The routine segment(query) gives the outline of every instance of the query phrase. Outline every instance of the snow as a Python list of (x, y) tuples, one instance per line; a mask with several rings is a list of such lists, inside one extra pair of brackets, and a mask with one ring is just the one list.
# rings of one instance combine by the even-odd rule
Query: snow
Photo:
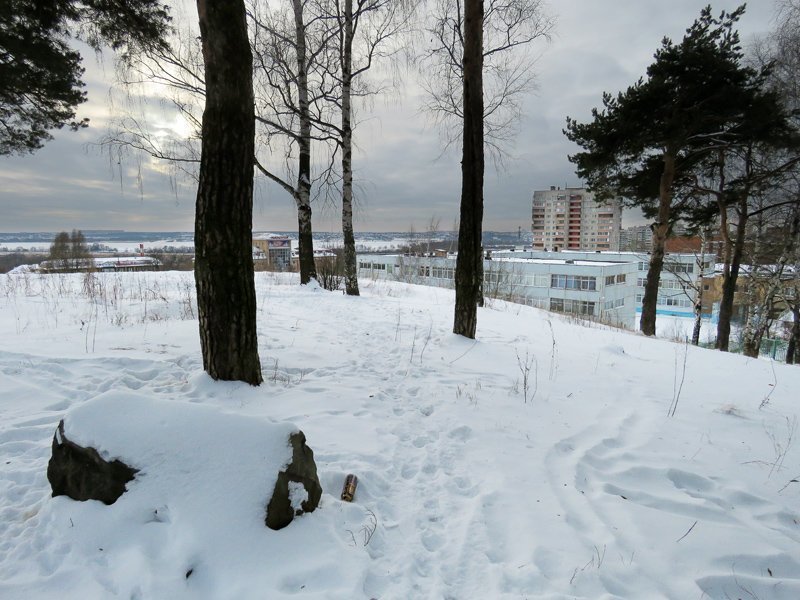
[[(480, 310), (476, 342), (452, 335), (453, 291), (384, 281), (361, 280), (361, 298), (298, 285), (295, 275), (256, 273), (263, 386), (213, 381), (202, 371), (191, 273), (0, 275), (0, 598), (301, 598), (384, 599), (449, 598), (729, 598), (794, 599), (800, 597), (800, 451), (795, 441), (800, 368), (640, 336), (497, 300)], [(54, 429), (62, 417), (70, 434), (145, 468), (113, 506), (51, 497), (46, 471)], [(284, 433), (302, 428), (314, 453), (323, 489), (321, 506), (276, 533), (263, 525), (266, 492), (288, 450), (264, 432)], [(353, 504), (338, 500), (347, 473), (360, 479)]]
[(564, 259), (543, 259), (516, 257), (505, 257), (494, 255), (492, 260), (496, 262), (522, 263), (527, 264), (540, 264), (559, 265), (572, 264), (578, 266), (609, 267), (619, 265), (620, 262), (599, 261)]

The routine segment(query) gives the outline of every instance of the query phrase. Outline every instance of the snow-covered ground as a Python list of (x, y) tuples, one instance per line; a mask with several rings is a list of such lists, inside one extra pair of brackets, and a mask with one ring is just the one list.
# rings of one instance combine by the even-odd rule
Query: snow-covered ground
[[(536, 309), (496, 302), (480, 310), (477, 341), (452, 335), (452, 291), (395, 283), (362, 281), (362, 298), (298, 286), (292, 276), (257, 272), (260, 353), (265, 381), (260, 387), (212, 381), (202, 371), (191, 273), (109, 273), (105, 274), (0, 276), (0, 598), (276, 599), (283, 598), (400, 599), (545, 598), (800, 599), (800, 449), (796, 439), (800, 369), (585, 324)], [(153, 401), (182, 414), (187, 405), (234, 415), (221, 461), (231, 463), (217, 482), (196, 455), (209, 417), (169, 423), (162, 443), (176, 450), (168, 469), (140, 474), (114, 506), (51, 497), (45, 473), (55, 426), (67, 414), (99, 427), (137, 421), (135, 398), (141, 399), (142, 421)], [(264, 528), (263, 486), (255, 485), (253, 430), (293, 426), (303, 430), (314, 453), (324, 491), (320, 508), (277, 532)], [(353, 504), (338, 500), (346, 473), (360, 477)], [(97, 401), (119, 399), (120, 413), (97, 412)], [(113, 437), (133, 451), (151, 442)]]

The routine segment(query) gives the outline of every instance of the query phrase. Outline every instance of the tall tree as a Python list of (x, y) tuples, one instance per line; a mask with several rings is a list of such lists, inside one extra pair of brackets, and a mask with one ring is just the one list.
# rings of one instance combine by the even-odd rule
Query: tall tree
[[(772, 211), (771, 219), (766, 218), (765, 212), (759, 213), (756, 225), (756, 232), (747, 283), (748, 301), (747, 312), (743, 332), (743, 354), (754, 358), (758, 356), (763, 338), (772, 325), (774, 308), (788, 282), (797, 276), (794, 270), (800, 242), (800, 202), (795, 202), (785, 210)], [(774, 246), (779, 246), (777, 256), (769, 250), (774, 250)], [(773, 221), (771, 228), (769, 221)]]
[(70, 235), (69, 244), (70, 242), (69, 252), (72, 263), (76, 270), (81, 266), (89, 266), (89, 261), (91, 257), (86, 241), (85, 236), (80, 230), (73, 229)]
[(335, 84), (329, 78), (327, 62), (335, 36), (324, 23), (325, 15), (320, 13), (316, 4), (307, 0), (291, 0), (289, 10), (279, 9), (262, 15), (256, 3), (251, 12), (254, 29), (253, 46), (257, 69), (256, 83), (261, 92), (257, 105), (256, 121), (264, 126), (265, 147), (271, 147), (277, 138), (281, 138), (289, 174), (285, 177), (256, 156), (256, 166), (260, 172), (291, 195), (297, 206), (300, 274), (301, 285), (316, 277), (312, 229), (312, 185), (315, 179), (312, 173), (312, 143), (323, 143), (332, 139), (327, 127), (320, 119), (323, 100)]
[(116, 50), (163, 44), (163, 37), (170, 18), (166, 7), (157, 0), (133, 0), (126, 2), (110, 2), (106, 0), (0, 0), (0, 134), (0, 155), (34, 152), (52, 137), (50, 130), (65, 127), (76, 130), (88, 125), (88, 119), (76, 120), (76, 107), (86, 100), (80, 54), (69, 47), (70, 40), (79, 37), (98, 50), (104, 42)]
[(690, 182), (690, 189), (711, 199), (711, 203), (705, 207), (708, 217), (718, 218), (720, 235), (723, 241), (722, 291), (717, 328), (716, 347), (724, 352), (729, 349), (732, 321), (734, 314), (734, 298), (746, 244), (753, 229), (749, 225), (752, 219), (762, 220), (767, 215), (797, 201), (797, 190), (785, 184), (798, 163), (798, 98), (796, 77), (798, 62), (798, 36), (791, 25), (793, 13), (783, 13), (787, 19), (767, 44), (758, 44), (752, 62), (758, 66), (756, 76), (752, 79), (754, 92), (738, 124), (732, 131), (735, 135), (719, 136), (709, 139), (710, 152), (703, 158), (699, 169)]
[(504, 143), (511, 139), (521, 114), (519, 98), (533, 83), (533, 54), (527, 46), (541, 38), (548, 38), (554, 23), (544, 12), (541, 0), (493, 0), (477, 3), (459, 0), (436, 0), (425, 32), (431, 41), (421, 62), (426, 96), (423, 106), (439, 127), (446, 146), (462, 141), (462, 189), (459, 227), (454, 332), (474, 339), (477, 323), (477, 306), (482, 303), (483, 262), (482, 243), (484, 152), (487, 148), (500, 163)]
[(48, 260), (52, 261), (54, 269), (61, 270), (68, 270), (70, 267), (70, 234), (63, 230), (56, 235), (53, 242), (50, 247)]
[(202, 123), (202, 146), (195, 220), (195, 269), (201, 346), (204, 368), (213, 379), (239, 380), (258, 386), (262, 381), (257, 345), (256, 318), (256, 301), (252, 252), (252, 209), (255, 123), (252, 75), (252, 59), (243, 0), (216, 1), (212, 0), (197, 0), (197, 5), (205, 69), (206, 99)]
[(342, 224), (344, 255), (344, 269), (346, 293), (350, 295), (359, 295), (357, 276), (355, 244), (353, 221), (353, 179), (352, 156), (352, 111), (353, 61), (353, 42), (355, 34), (355, 27), (352, 0), (344, 0), (342, 18), (340, 22), (341, 31), (340, 38), (340, 66), (342, 98), (341, 103), (342, 184)]
[(380, 88), (376, 89), (365, 82), (365, 76), (377, 62), (394, 54), (396, 49), (390, 42), (397, 39), (404, 30), (410, 13), (415, 8), (415, 3), (401, 0), (317, 0), (320, 12), (328, 15), (331, 29), (334, 33), (332, 48), (331, 75), (336, 81), (338, 86), (326, 97), (332, 109), (328, 117), (322, 125), (334, 134), (338, 148), (341, 153), (341, 188), (343, 247), (345, 290), (348, 295), (359, 295), (353, 216), (354, 212), (353, 141), (355, 122), (354, 99), (378, 93)]
[(719, 219), (719, 229), (723, 244), (722, 292), (717, 329), (716, 348), (727, 352), (729, 346), (736, 288), (748, 238), (750, 220), (797, 201), (795, 195), (786, 196), (768, 193), (772, 189), (776, 189), (798, 161), (796, 136), (791, 135), (785, 112), (773, 94), (759, 95), (748, 120), (753, 127), (741, 128), (739, 137), (719, 144), (705, 159), (699, 174), (691, 185), (696, 192), (708, 194), (714, 203), (706, 208)]
[(463, 60), (463, 102), (462, 167), (462, 181), (458, 251), (455, 274), (455, 288), (454, 333), (474, 339), (477, 326), (477, 309), (481, 296), (483, 269), (482, 234), (484, 170), (483, 40), (484, 0), (465, 0)]
[(91, 257), (84, 235), (80, 230), (73, 229), (71, 233), (63, 231), (56, 235), (53, 242), (50, 247), (48, 259), (52, 264), (52, 268), (61, 271), (68, 271), (72, 272), (77, 271), (82, 267), (89, 267), (88, 262)]
[(724, 12), (717, 18), (713, 17), (710, 6), (705, 8), (678, 45), (666, 37), (647, 70), (647, 76), (616, 96), (603, 94), (603, 110), (592, 109), (592, 122), (582, 124), (568, 117), (565, 135), (585, 150), (569, 157), (576, 165), (577, 173), (600, 198), (612, 195), (620, 195), (653, 216), (653, 241), (639, 327), (647, 335), (655, 335), (659, 278), (664, 262), (665, 244), (674, 223), (680, 216), (674, 204), (676, 187), (691, 175), (703, 157), (714, 151), (715, 145), (738, 135), (737, 128), (753, 114), (749, 109), (762, 81), (758, 73), (743, 65), (743, 55), (734, 26), (744, 12), (744, 5), (730, 13)]

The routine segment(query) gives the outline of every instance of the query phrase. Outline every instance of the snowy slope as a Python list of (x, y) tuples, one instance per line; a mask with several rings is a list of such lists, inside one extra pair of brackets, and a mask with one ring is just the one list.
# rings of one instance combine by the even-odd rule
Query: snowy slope
[[(257, 273), (260, 354), (266, 382), (259, 388), (211, 381), (202, 371), (191, 276), (185, 273), (0, 276), (0, 598), (366, 598), (395, 599), (438, 598), (720, 598), (800, 599), (800, 482), (800, 451), (796, 438), (800, 369), (578, 323), (534, 308), (495, 302), (480, 313), (477, 342), (452, 335), (452, 291), (383, 282), (362, 282), (363, 297), (353, 298), (295, 285), (291, 277)], [(147, 501), (119, 501), (112, 507), (51, 497), (45, 471), (57, 420), (105, 393), (166, 403), (198, 403), (272, 427), (271, 423), (302, 428), (315, 455), (324, 492), (320, 508), (277, 533), (260, 526), (264, 503), (246, 467), (249, 433), (230, 446), (230, 513), (188, 517), (167, 505), (167, 523), (153, 522), (155, 504), (192, 480), (164, 476)], [(361, 480), (353, 505), (338, 500), (345, 474), (353, 472)], [(197, 483), (197, 506), (217, 505), (219, 490)], [(174, 436), (178, 457), (186, 443)], [(677, 398), (675, 417), (666, 413)], [(196, 469), (187, 455), (184, 470)]]

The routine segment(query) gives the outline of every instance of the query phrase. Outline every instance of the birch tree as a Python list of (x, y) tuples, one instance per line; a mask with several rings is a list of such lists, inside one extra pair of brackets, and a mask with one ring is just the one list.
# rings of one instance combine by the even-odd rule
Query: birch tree
[[(254, 54), (258, 74), (257, 87), (261, 93), (258, 100), (257, 121), (264, 126), (264, 147), (274, 149), (275, 144), (280, 147), (288, 177), (266, 162), (271, 158), (274, 164), (273, 152), (265, 159), (256, 158), (256, 166), (261, 173), (288, 193), (296, 203), (298, 223), (300, 281), (303, 285), (316, 278), (312, 226), (312, 143), (333, 139), (321, 124), (321, 103), (329, 94), (335, 83), (331, 81), (325, 63), (334, 37), (324, 26), (324, 17), (313, 10), (314, 4), (303, 0), (291, 0), (290, 10), (280, 9), (263, 13), (255, 5), (251, 12), (254, 25)], [(294, 182), (289, 180), (294, 173)]]
[(697, 278), (687, 272), (682, 263), (672, 263), (669, 259), (665, 260), (664, 269), (673, 275), (680, 285), (680, 290), (674, 295), (683, 295), (692, 302), (694, 319), (691, 344), (697, 346), (699, 343), (702, 325), (702, 308), (704, 287), (703, 278), (706, 268), (706, 254), (708, 247), (708, 241), (712, 231), (710, 227), (706, 226), (699, 231), (700, 249), (694, 253), (694, 270), (697, 274)]
[(335, 33), (332, 51), (335, 68), (328, 72), (337, 82), (336, 88), (327, 97), (331, 110), (327, 119), (320, 119), (320, 125), (335, 134), (337, 149), (341, 154), (341, 218), (343, 238), (343, 254), (345, 290), (348, 295), (359, 295), (353, 219), (353, 160), (354, 100), (382, 92), (382, 87), (371, 85), (366, 78), (368, 72), (377, 64), (391, 58), (398, 49), (394, 44), (405, 30), (409, 17), (415, 6), (413, 2), (394, 0), (317, 0), (320, 13), (327, 15), (329, 26)]

